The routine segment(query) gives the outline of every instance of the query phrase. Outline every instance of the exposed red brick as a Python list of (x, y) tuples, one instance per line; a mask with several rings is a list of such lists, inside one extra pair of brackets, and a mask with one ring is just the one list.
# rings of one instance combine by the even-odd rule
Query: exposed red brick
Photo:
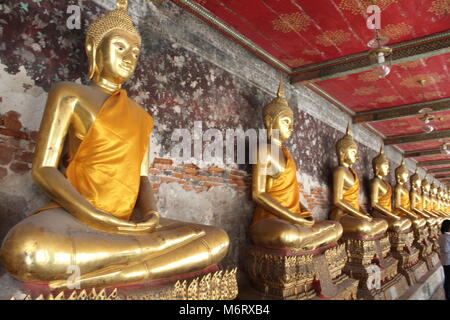
[(0, 128), (0, 134), (7, 136), (13, 137), (24, 140), (28, 140), (28, 135), (24, 132), (20, 131), (16, 131), (6, 128)]
[(31, 140), (35, 142), (39, 139), (38, 138), (39, 132), (37, 131), (33, 131), (29, 132), (30, 141)]
[(25, 163), (17, 162), (15, 162), (10, 165), (10, 169), (14, 172), (19, 174), (23, 174), (29, 171), (30, 169), (29, 165)]
[(162, 158), (154, 158), (154, 159), (153, 163), (156, 164), (163, 164), (172, 165), (173, 163), (174, 162), (170, 159)]
[(35, 153), (24, 151), (23, 151), (15, 154), (15, 160), (21, 161), (24, 162), (31, 163), (33, 162), (34, 154)]
[(221, 173), (225, 171), (225, 169), (224, 168), (216, 167), (211, 167), (207, 169), (208, 172), (215, 173)]
[(153, 168), (167, 170), (173, 170), (175, 167), (173, 165), (160, 163), (152, 163), (154, 164), (150, 167)]
[(198, 169), (199, 169), (198, 166), (197, 166), (194, 164), (183, 164), (183, 168)]
[(187, 185), (183, 185), (183, 189), (185, 189), (187, 191), (192, 191), (193, 189), (193, 187)]
[(8, 173), (6, 168), (0, 167), (0, 181), (1, 181), (6, 177)]
[(170, 177), (161, 177), (160, 180), (161, 178), (161, 183), (170, 183), (175, 182), (180, 183), (182, 184), (187, 182), (176, 178)]
[(13, 151), (14, 149), (6, 145), (2, 144), (0, 144), (0, 164), (3, 165), (9, 164), (12, 160), (13, 156)]
[(214, 177), (208, 177), (208, 180), (206, 181), (215, 182), (222, 182), (222, 183), (224, 182), (224, 178)]
[(158, 183), (152, 183), (151, 185), (153, 189), (155, 189), (159, 188), (160, 184)]
[(184, 167), (182, 171), (187, 174), (196, 175), (198, 174), (198, 170), (196, 169), (191, 168), (187, 167)]
[(20, 114), (15, 111), (9, 111), (4, 115), (2, 116), (3, 120), (2, 122), (5, 127), (14, 131), (20, 131), (20, 130), (22, 127), (22, 125), (20, 121), (19, 122)]
[(149, 170), (149, 174), (154, 175), (156, 175), (161, 174), (161, 170), (154, 168), (150, 168)]
[(173, 174), (172, 172), (172, 176), (180, 179), (185, 179), (185, 175), (178, 173), (174, 172)]
[(204, 188), (200, 186), (196, 186), (195, 188), (194, 186), (194, 190), (198, 193), (198, 192), (202, 192), (204, 189)]
[(221, 186), (222, 184), (207, 182), (208, 181), (201, 183), (206, 187), (208, 187)]
[(231, 173), (233, 175), (244, 176), (248, 174), (244, 171), (236, 170), (231, 170), (230, 174)]
[(242, 191), (249, 190), (249, 186), (238, 186), (240, 185), (236, 186), (235, 185), (234, 189)]

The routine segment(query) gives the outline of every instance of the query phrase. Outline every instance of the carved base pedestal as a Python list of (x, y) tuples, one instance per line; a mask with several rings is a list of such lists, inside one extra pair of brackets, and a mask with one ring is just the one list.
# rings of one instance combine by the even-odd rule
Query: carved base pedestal
[(344, 245), (335, 244), (310, 251), (295, 252), (288, 250), (273, 250), (255, 246), (248, 246), (245, 252), (244, 261), (245, 269), (249, 277), (252, 287), (260, 293), (262, 299), (304, 300), (309, 299), (356, 299), (356, 294), (358, 281), (350, 278), (342, 272), (347, 259)]
[(440, 264), (440, 259), (438, 254), (434, 251), (433, 251), (425, 258), (425, 262), (427, 266), (428, 270), (433, 270), (436, 266)]
[(388, 233), (391, 244), (391, 255), (399, 261), (398, 266), (398, 272), (406, 277), (409, 286), (411, 286), (418, 282), (426, 273), (428, 270), (425, 262), (419, 259), (420, 250), (412, 245), (414, 240), (414, 236), (413, 232), (402, 233), (392, 232)]
[(408, 284), (406, 279), (402, 274), (398, 273), (398, 260), (388, 255), (390, 251), (390, 244), (388, 236), (379, 239), (363, 240), (359, 239), (345, 238), (341, 240), (346, 246), (348, 257), (348, 261), (343, 271), (351, 277), (359, 280), (358, 295), (359, 299), (376, 300), (390, 300), (399, 298), (407, 290)]
[[(67, 290), (56, 292), (50, 292), (47, 286), (33, 287), (28, 286), (22, 290), (22, 296), (13, 296), (11, 300), (121, 300), (232, 300), (236, 298), (238, 291), (236, 276), (237, 269), (227, 270), (218, 270), (215, 265), (214, 268), (209, 268), (202, 271), (178, 276), (173, 278), (151, 281), (147, 283), (113, 288), (97, 288), (78, 290)], [(218, 271), (210, 271), (214, 269)]]

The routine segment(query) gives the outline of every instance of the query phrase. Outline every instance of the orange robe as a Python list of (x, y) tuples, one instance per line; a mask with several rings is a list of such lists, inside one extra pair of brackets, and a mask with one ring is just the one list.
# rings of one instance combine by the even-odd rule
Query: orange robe
[[(293, 158), (289, 151), (283, 146), (281, 147), (286, 159), (286, 163), (284, 171), (280, 175), (280, 176), (274, 179), (271, 188), (265, 192), (291, 212), (301, 217), (310, 217), (310, 212), (301, 212), (300, 201), (300, 189), (296, 175), (296, 166)], [(253, 225), (263, 220), (278, 218), (278, 217), (266, 210), (258, 204), (255, 209), (252, 224)]]
[(360, 208), (359, 197), (359, 192), (360, 184), (358, 176), (356, 172), (353, 168), (349, 167), (348, 169), (350, 170), (354, 177), (354, 184), (348, 189), (343, 193), (343, 199), (349, 203), (354, 209), (358, 210), (362, 209)]
[[(80, 144), (75, 154), (70, 156), (70, 162), (66, 171), (66, 176), (68, 180), (77, 190), (81, 195), (95, 207), (121, 219), (127, 220), (131, 217), (138, 195), (140, 183), (140, 169), (148, 144), (150, 134), (153, 127), (153, 119), (141, 106), (129, 99), (125, 90), (118, 90), (106, 99), (84, 139)], [(60, 207), (57, 203), (52, 203), (36, 211), (35, 213), (45, 210)]]
[(378, 202), (383, 208), (391, 212), (392, 212), (392, 186), (388, 183), (386, 183), (387, 189), (386, 193), (383, 195), (382, 196), (379, 192)]

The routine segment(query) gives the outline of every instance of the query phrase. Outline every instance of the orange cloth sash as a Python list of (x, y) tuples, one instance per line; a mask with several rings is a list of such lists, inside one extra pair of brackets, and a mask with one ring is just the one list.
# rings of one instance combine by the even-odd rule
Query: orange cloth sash
[[(400, 199), (400, 203), (401, 207), (409, 211), (411, 211), (410, 197), (408, 193), (406, 192), (404, 193), (402, 193), (402, 195)], [(396, 213), (401, 216), (406, 215), (405, 213), (398, 209), (395, 209)], [(412, 213), (414, 213), (413, 211)]]
[(350, 170), (354, 177), (354, 184), (343, 193), (343, 200), (347, 201), (354, 209), (359, 210), (360, 210), (359, 197), (359, 192), (360, 184), (358, 176), (356, 172), (353, 168), (349, 167), (348, 169)]
[(379, 192), (378, 202), (382, 207), (389, 211), (392, 211), (392, 186), (388, 183), (384, 184), (387, 186), (387, 192), (383, 195), (382, 196)]
[[(75, 154), (71, 159), (66, 171), (66, 176), (69, 182), (77, 189), (79, 193), (95, 207), (121, 219), (127, 220), (131, 217), (139, 191), (140, 181), (140, 169), (147, 147), (151, 131), (153, 127), (153, 119), (141, 106), (129, 99), (125, 90), (118, 90), (106, 99), (84, 139), (80, 144)], [(52, 202), (35, 212), (61, 207), (56, 203)]]
[[(300, 188), (296, 176), (296, 166), (293, 157), (283, 145), (282, 150), (286, 158), (286, 163), (284, 171), (280, 175), (279, 177), (275, 178), (270, 189), (265, 192), (291, 212), (299, 216), (304, 217), (310, 216), (309, 212), (301, 212), (300, 201)], [(252, 223), (252, 225), (260, 221), (268, 219), (273, 219), (278, 217), (258, 205), (256, 206)]]

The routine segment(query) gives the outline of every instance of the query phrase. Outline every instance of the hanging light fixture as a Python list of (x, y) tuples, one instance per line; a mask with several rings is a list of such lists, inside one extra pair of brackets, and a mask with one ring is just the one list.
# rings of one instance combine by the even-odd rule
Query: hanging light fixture
[(444, 143), (441, 147), (441, 153), (447, 155), (449, 155), (450, 153), (450, 143), (448, 142)]
[(389, 40), (387, 37), (380, 35), (379, 30), (375, 28), (375, 38), (371, 40), (367, 44), (369, 48), (373, 48), (369, 52), (369, 58), (371, 63), (374, 67), (379, 78), (385, 78), (389, 74), (391, 70), (392, 58), (392, 48), (386, 46)]

